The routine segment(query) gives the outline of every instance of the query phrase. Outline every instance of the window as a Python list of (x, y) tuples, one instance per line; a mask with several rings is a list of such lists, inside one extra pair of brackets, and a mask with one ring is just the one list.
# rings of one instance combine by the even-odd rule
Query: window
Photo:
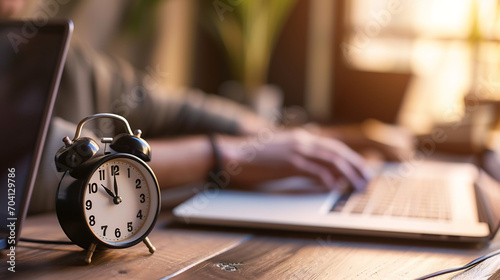
[(400, 122), (411, 127), (418, 132), (428, 131), (435, 123), (456, 122), (464, 117), (466, 110), (463, 100), (465, 96), (472, 95), (480, 99), (500, 99), (500, 45), (498, 40), (500, 36), (500, 6), (497, 0), (460, 0), (346, 0), (346, 8), (345, 37), (341, 46), (344, 60), (351, 68), (363, 71), (390, 73), (412, 73), (412, 78), (406, 94), (400, 117)]

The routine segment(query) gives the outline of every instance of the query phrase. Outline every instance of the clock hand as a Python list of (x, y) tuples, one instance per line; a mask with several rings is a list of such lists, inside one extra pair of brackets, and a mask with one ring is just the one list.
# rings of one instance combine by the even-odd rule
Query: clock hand
[(115, 195), (113, 199), (113, 202), (118, 205), (118, 204), (122, 202), (122, 198), (119, 196), (118, 195), (118, 190), (116, 178), (116, 175), (114, 175), (114, 185)]
[(118, 196), (118, 190), (117, 186), (116, 175), (113, 176), (114, 180), (114, 187), (115, 195)]
[(102, 184), (100, 185), (104, 188), (108, 195), (109, 195), (114, 198), (115, 196), (112, 191), (107, 188)]

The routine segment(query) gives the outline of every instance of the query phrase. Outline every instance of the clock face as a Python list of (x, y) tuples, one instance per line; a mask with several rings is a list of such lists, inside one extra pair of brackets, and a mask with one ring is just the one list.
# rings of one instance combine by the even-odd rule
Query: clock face
[(148, 168), (136, 160), (126, 157), (116, 157), (101, 164), (94, 172), (87, 183), (84, 192), (83, 207), (88, 226), (96, 237), (101, 241), (112, 246), (121, 246), (132, 245), (142, 240), (154, 224), (159, 208), (160, 201), (158, 187), (153, 175)]

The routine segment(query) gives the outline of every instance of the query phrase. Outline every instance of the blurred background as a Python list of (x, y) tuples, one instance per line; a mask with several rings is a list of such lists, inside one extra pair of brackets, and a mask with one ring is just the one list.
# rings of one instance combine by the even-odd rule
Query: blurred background
[(222, 95), (251, 106), (263, 116), (271, 117), (277, 108), (303, 108), (307, 115), (301, 122), (315, 122), (331, 124), (358, 124), (370, 120), (405, 128), (413, 134), (425, 137), (454, 152), (475, 152), (496, 144), (498, 101), (500, 97), (500, 0), (335, 0), (138, 0), (134, 1), (112, 0), (60, 1), (33, 1), (27, 13), (32, 15), (44, 11), (56, 17), (69, 17), (74, 21), (76, 34), (101, 51), (127, 58), (137, 69), (156, 74), (158, 85), (171, 88), (194, 87), (209, 93)]

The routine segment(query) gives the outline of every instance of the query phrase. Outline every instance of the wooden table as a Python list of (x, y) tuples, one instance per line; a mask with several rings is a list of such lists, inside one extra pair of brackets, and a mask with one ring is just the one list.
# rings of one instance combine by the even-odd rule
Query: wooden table
[[(84, 264), (85, 252), (75, 245), (45, 245), (33, 243), (21, 242), (16, 249), (16, 273), (7, 271), (7, 252), (2, 250), (0, 279), (189, 279), (412, 279), (440, 270), (461, 266), (477, 257), (500, 248), (500, 240), (498, 236), (489, 245), (481, 247), (456, 247), (446, 246), (435, 243), (424, 243), (412, 241), (342, 236), (337, 235), (267, 231), (245, 229), (187, 226), (174, 223), (169, 211), (165, 209), (150, 237), (151, 242), (157, 247), (157, 252), (151, 255), (142, 243), (128, 249), (99, 251), (95, 253), (90, 265)], [(55, 214), (29, 217), (23, 230), (23, 237), (54, 240), (67, 240), (58, 223)], [(472, 273), (486, 275), (486, 279), (500, 279), (500, 257), (495, 257), (465, 274), (454, 274), (434, 279), (448, 279), (454, 275), (458, 279), (470, 279)]]

